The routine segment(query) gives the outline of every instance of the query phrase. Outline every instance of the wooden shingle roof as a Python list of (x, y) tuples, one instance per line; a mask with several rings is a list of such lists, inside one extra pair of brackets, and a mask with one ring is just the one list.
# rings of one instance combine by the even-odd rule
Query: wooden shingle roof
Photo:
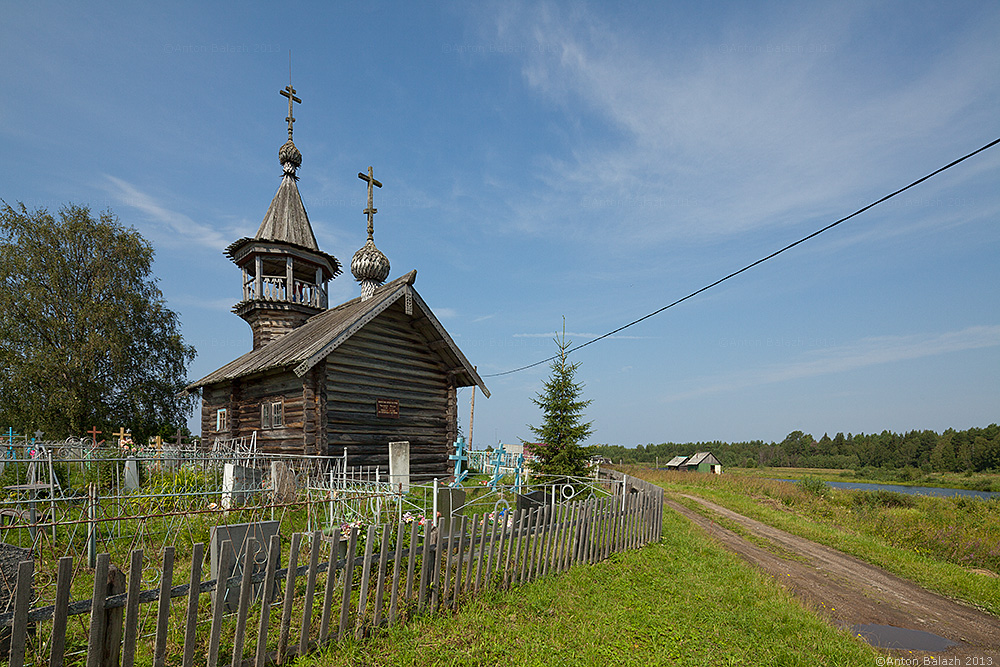
[(425, 334), (432, 341), (442, 341), (435, 348), (455, 378), (457, 386), (478, 386), (488, 398), (489, 392), (483, 381), (423, 300), (412, 286), (416, 277), (415, 270), (376, 289), (372, 297), (363, 302), (359, 297), (313, 316), (303, 325), (263, 346), (240, 357), (186, 387), (188, 392), (219, 382), (232, 380), (257, 373), (282, 368), (290, 368), (301, 377), (377, 316), (401, 299), (406, 299), (425, 316)]

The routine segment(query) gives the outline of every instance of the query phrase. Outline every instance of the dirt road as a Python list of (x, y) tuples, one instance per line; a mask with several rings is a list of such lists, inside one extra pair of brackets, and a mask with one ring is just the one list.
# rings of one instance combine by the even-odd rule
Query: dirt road
[(1000, 619), (994, 616), (927, 591), (918, 585), (838, 551), (769, 526), (698, 497), (684, 496), (743, 527), (751, 535), (766, 541), (764, 549), (701, 514), (667, 499), (668, 506), (685, 516), (727, 547), (772, 576), (835, 625), (844, 628), (865, 624), (875, 624), (928, 632), (958, 643), (944, 651), (925, 654), (942, 658), (961, 657), (959, 664), (967, 664), (1000, 665)]

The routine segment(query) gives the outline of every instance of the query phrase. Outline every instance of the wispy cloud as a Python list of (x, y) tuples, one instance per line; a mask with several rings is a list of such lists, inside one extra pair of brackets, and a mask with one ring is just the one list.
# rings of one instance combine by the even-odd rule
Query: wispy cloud
[[(544, 3), (504, 14), (496, 23), (500, 39), (527, 44), (522, 71), (525, 82), (546, 100), (560, 104), (568, 117), (569, 152), (538, 157), (544, 164), (536, 193), (519, 193), (508, 202), (522, 228), (539, 234), (590, 235), (595, 242), (628, 244), (663, 241), (679, 237), (718, 237), (844, 211), (844, 202), (859, 203), (896, 183), (893, 174), (910, 174), (915, 158), (944, 145), (939, 136), (955, 137), (955, 129), (969, 124), (968, 109), (996, 89), (993, 79), (1000, 61), (987, 28), (974, 28), (945, 47), (930, 66), (876, 72), (863, 66), (870, 54), (858, 39), (868, 35), (866, 7), (862, 4), (835, 13), (819, 8), (747, 30), (717, 26), (718, 43), (705, 42), (688, 52), (637, 39), (596, 12), (575, 5), (572, 10)], [(572, 123), (591, 126), (597, 121), (608, 125), (603, 141), (578, 141)], [(852, 78), (844, 81), (843, 61), (858, 63)]]
[(107, 183), (106, 189), (123, 205), (137, 209), (146, 215), (149, 220), (161, 226), (151, 231), (160, 241), (170, 242), (192, 243), (221, 251), (230, 243), (223, 234), (216, 230), (196, 222), (186, 215), (169, 209), (156, 200), (153, 196), (140, 190), (131, 183), (110, 175), (105, 175)]
[(722, 377), (703, 379), (701, 386), (666, 396), (664, 400), (669, 402), (812, 377), (831, 375), (873, 366), (935, 356), (954, 352), (1000, 346), (1000, 325), (980, 325), (956, 331), (934, 334), (917, 334), (905, 336), (887, 336), (867, 338), (850, 345), (831, 347), (788, 364), (774, 365)]
[(439, 307), (434, 309), (435, 315), (440, 319), (453, 319), (458, 316), (458, 312), (456, 309), (448, 307)]

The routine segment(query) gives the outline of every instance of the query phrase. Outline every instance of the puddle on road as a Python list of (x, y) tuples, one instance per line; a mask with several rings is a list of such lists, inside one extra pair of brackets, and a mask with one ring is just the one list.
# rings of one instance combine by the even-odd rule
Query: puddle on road
[(924, 631), (874, 624), (860, 624), (851, 626), (852, 633), (856, 636), (860, 636), (873, 646), (878, 648), (929, 651), (933, 652), (946, 650), (958, 643), (944, 637)]

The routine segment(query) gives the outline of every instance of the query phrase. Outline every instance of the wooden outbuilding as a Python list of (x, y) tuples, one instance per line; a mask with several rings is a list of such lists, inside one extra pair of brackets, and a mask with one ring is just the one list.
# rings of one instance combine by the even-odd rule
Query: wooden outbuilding
[(289, 85), (289, 138), (278, 153), (285, 175), (256, 236), (235, 241), (225, 252), (242, 271), (243, 298), (232, 310), (251, 325), (254, 349), (186, 387), (202, 394), (202, 441), (255, 436), (259, 451), (294, 454), (341, 454), (346, 446), (350, 465), (378, 465), (387, 471), (389, 441), (410, 441), (411, 474), (417, 478), (449, 475), (449, 454), (458, 434), (457, 388), (475, 385), (488, 397), (489, 391), (473, 367), (415, 289), (416, 270), (383, 285), (390, 263), (374, 245), (372, 188), (381, 186), (370, 171), (358, 175), (369, 184), (368, 241), (354, 256), (351, 270), (363, 289), (359, 297), (331, 308), (327, 305), (327, 284), (341, 272), (337, 259), (319, 249), (296, 184), (301, 155), (292, 141), (292, 101), (298, 101)]
[(709, 472), (717, 474), (722, 474), (722, 466), (718, 459), (710, 452), (701, 452), (695, 454), (690, 457), (679, 466), (679, 469), (694, 472)]

